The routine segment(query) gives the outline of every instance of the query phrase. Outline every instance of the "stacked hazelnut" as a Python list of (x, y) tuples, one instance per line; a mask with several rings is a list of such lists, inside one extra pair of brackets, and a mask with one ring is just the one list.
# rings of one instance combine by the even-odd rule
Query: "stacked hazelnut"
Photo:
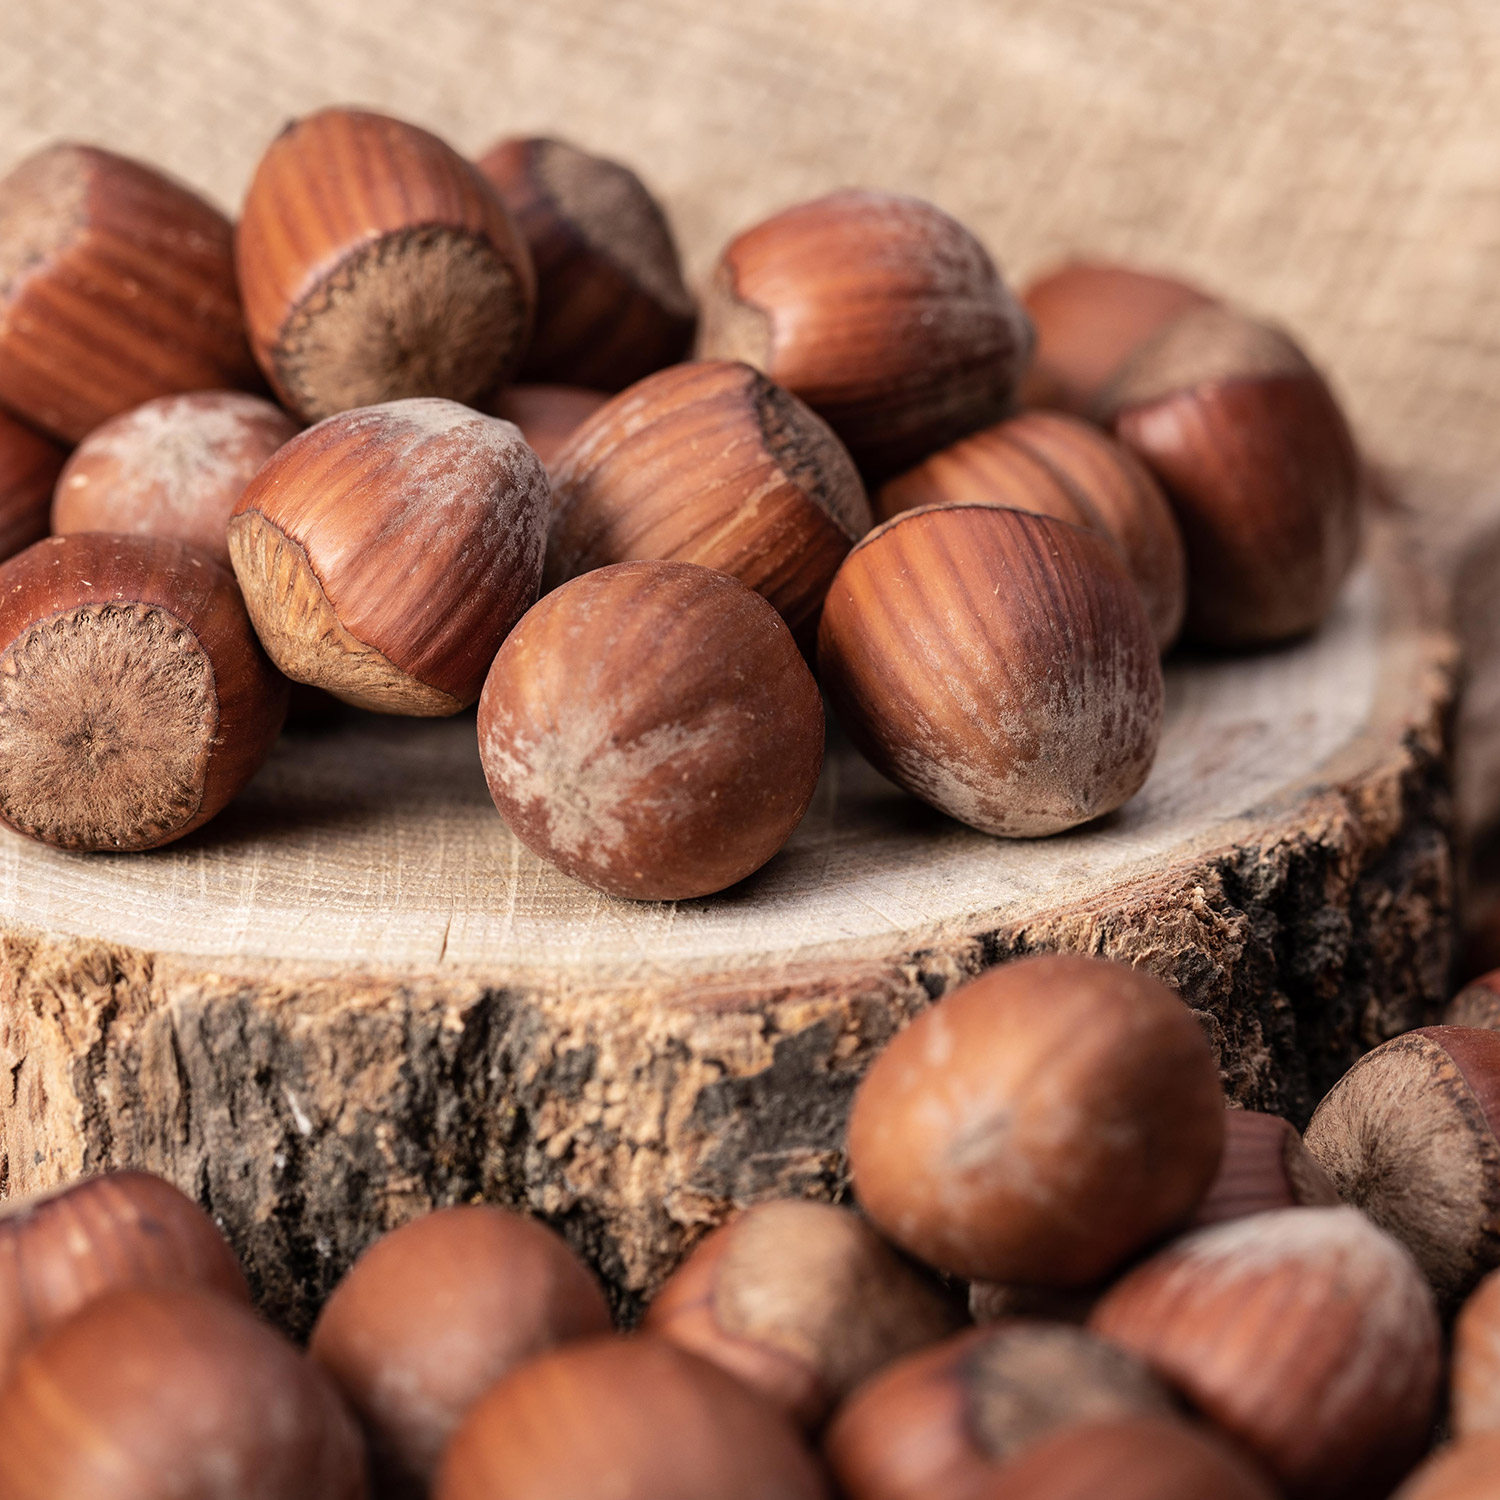
[(479, 750), (496, 804), (523, 843), (579, 880), (613, 894), (662, 900), (707, 895), (746, 877), (777, 853), (808, 807), (824, 753), (823, 687), (856, 745), (893, 781), (958, 819), (996, 835), (1045, 836), (1119, 809), (1146, 780), (1162, 726), (1161, 654), (1178, 636), (1234, 648), (1279, 641), (1313, 629), (1331, 605), (1358, 542), (1359, 462), (1329, 389), (1289, 337), (1177, 282), (1114, 268), (1071, 266), (1015, 298), (977, 238), (935, 206), (886, 193), (842, 191), (772, 216), (731, 241), (696, 307), (663, 212), (633, 172), (551, 139), (508, 139), (473, 164), (426, 130), (371, 112), (331, 108), (287, 126), (256, 168), (237, 226), (162, 173), (99, 149), (58, 145), (0, 180), (0, 413), (0, 570), (0, 821), (60, 848), (132, 850), (166, 844), (211, 818), (255, 772), (281, 729), (289, 678), (378, 713), (449, 716), (478, 701)]

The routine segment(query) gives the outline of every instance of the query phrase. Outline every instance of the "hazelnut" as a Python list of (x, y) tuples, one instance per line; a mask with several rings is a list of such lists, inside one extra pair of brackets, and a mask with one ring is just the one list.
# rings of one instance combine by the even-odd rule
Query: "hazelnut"
[(1089, 1324), (1096, 1332), (1138, 1355), (1215, 1423), (1262, 1462), (1293, 1500), (1328, 1500), (1384, 1493), (1423, 1451), (1435, 1412), (1441, 1368), (1439, 1325), (1431, 1294), (1407, 1251), (1352, 1208), (1304, 1208), (1260, 1214), (1194, 1231), (1126, 1274), (1097, 1304)]
[(288, 688), (261, 651), (231, 574), (194, 549), (167, 538), (83, 533), (43, 540), (0, 566), (0, 820), (19, 833), (57, 847), (78, 850), (142, 850), (171, 842), (208, 821), (234, 797), (268, 756), (286, 714)]
[(30, 156), (0, 181), (0, 402), (23, 419), (64, 442), (75, 443), (106, 419), (161, 395), (204, 388), (257, 386), (260, 379), (246, 341), (232, 257), (232, 226), (221, 213), (179, 183), (144, 165), (95, 147), (59, 143)]
[(597, 1282), (557, 1234), (534, 1220), (496, 1208), (468, 1205), (430, 1213), (381, 1238), (358, 1259), (327, 1301), (309, 1342), (310, 1356), (332, 1377), (363, 1424), (371, 1447), (377, 1495), (425, 1497), (444, 1448), (469, 1408), (496, 1381), (519, 1363), (570, 1339), (609, 1332), (610, 1312)]
[(982, 245), (965, 227), (930, 203), (886, 193), (843, 191), (788, 209), (738, 235), (721, 255), (702, 309), (699, 352), (704, 357), (744, 360), (805, 400), (831, 425), (867, 476), (878, 479), (903, 470), (934, 450), (1005, 416), (1032, 348), (1031, 325)]
[(874, 499), (875, 513), (881, 521), (908, 509), (934, 504), (991, 503), (1047, 515), (1102, 532), (1114, 540), (1140, 592), (1159, 648), (1165, 650), (1177, 636), (1186, 606), (1186, 562), (1180, 532), (1170, 507), (1146, 468), (1130, 451), (1088, 423), (1058, 413), (1028, 412), (956, 442), (882, 487)]
[(503, 645), (485, 683), (478, 719), (480, 753), (491, 794), (513, 832), (530, 850), (597, 890), (643, 899), (683, 900), (716, 892), (748, 876), (780, 850), (808, 807), (822, 763), (823, 713), (817, 687), (784, 623), (764, 599), (728, 575), (684, 562), (646, 561), (616, 564), (578, 577), (540, 600)]
[(855, 1189), (869, 1217), (899, 1244), (932, 1265), (965, 1276), (1038, 1285), (1086, 1286), (1188, 1217), (1214, 1178), (1224, 1139), (1223, 1098), (1213, 1054), (1192, 1011), (1157, 979), (1126, 965), (1078, 956), (1045, 955), (995, 968), (951, 993), (913, 1021), (877, 1058), (856, 1094), (849, 1124), (848, 1152)]
[(284, 405), (309, 422), (349, 409), (407, 397), (444, 397), (470, 403), (489, 394), (517, 368), (530, 334), (535, 297), (535, 275), (524, 243), (490, 182), (445, 143), (415, 126), (368, 111), (330, 107), (286, 126), (257, 166), (237, 229), (236, 254), (251, 345)]
[(51, 495), (65, 460), (63, 450), (0, 411), (0, 562), (48, 535)]
[(1341, 1201), (1331, 1179), (1306, 1148), (1297, 1130), (1282, 1118), (1250, 1110), (1234, 1109), (1226, 1110), (1224, 1148), (1217, 1175), (1190, 1220), (1190, 1227), (1197, 1228), (1270, 1210), (1302, 1206), (1322, 1207), (1335, 1206)]
[(537, 274), (535, 328), (521, 368), (521, 378), (616, 391), (687, 355), (697, 317), (693, 300), (684, 283), (676, 247), (664, 211), (637, 175), (627, 167), (556, 140), (532, 137), (502, 140), (479, 160), (479, 168), (498, 191), (526, 243)]
[(1500, 1431), (1500, 1272), (1490, 1272), (1464, 1303), (1453, 1328), (1452, 1351), (1450, 1425), (1457, 1435)]
[(475, 700), (500, 642), (537, 596), (550, 492), (544, 469), (512, 425), (444, 399), (412, 399), (341, 413), (300, 434), (276, 453), (243, 491), (229, 525), (229, 548), (250, 615), (270, 655), (290, 678), (323, 688), (359, 708), (417, 716), (449, 716)]
[(1084, 417), (1091, 414), (1102, 392), (1130, 357), (1164, 327), (1186, 312), (1214, 304), (1215, 299), (1197, 288), (1174, 277), (1119, 264), (1083, 260), (1068, 262), (1030, 281), (1021, 298), (1036, 330), (1036, 353), (1022, 390), (1028, 405), (1055, 407)]
[(1408, 1247), (1447, 1309), (1456, 1305), (1487, 1271), (1500, 1264), (1500, 1238), (1495, 1228), (1500, 1212), (1500, 1146), (1495, 1127), (1500, 1114), (1500, 1032), (1446, 1026), (1420, 1029), (1394, 1038), (1362, 1057), (1321, 1101), (1305, 1134), (1306, 1147), (1331, 1178), (1342, 1199), (1358, 1208)]
[(1500, 1434), (1483, 1433), (1465, 1437), (1450, 1446), (1440, 1449), (1415, 1470), (1396, 1493), (1392, 1500), (1491, 1500), (1495, 1493), (1496, 1475), (1500, 1470)]
[(1446, 1025), (1500, 1031), (1500, 968), (1483, 973), (1470, 980), (1449, 1002), (1443, 1013), (1443, 1020)]
[(514, 423), (520, 430), (523, 438), (549, 470), (577, 428), (610, 399), (605, 393), (567, 385), (519, 384), (505, 387), (483, 407), (489, 414)]
[(520, 1366), (491, 1389), (470, 1412), (445, 1454), (433, 1500), (587, 1500), (605, 1493), (616, 1500), (827, 1500), (826, 1484), (790, 1422), (773, 1407), (721, 1370), (663, 1340), (645, 1337), (576, 1342)]
[(854, 464), (826, 424), (801, 401), (744, 364), (710, 361), (675, 366), (652, 375), (618, 396), (579, 429), (555, 464), (555, 518), (549, 540), (544, 588), (607, 564), (649, 557), (693, 562), (731, 574), (770, 600), (796, 634), (813, 626), (838, 565), (871, 524), (868, 501)]
[(1185, 1424), (1146, 1417), (1064, 1430), (1034, 1445), (996, 1478), (977, 1500), (1133, 1500), (1277, 1500), (1272, 1487), (1238, 1453)]
[(940, 1287), (896, 1254), (857, 1213), (804, 1199), (756, 1204), (708, 1237), (667, 1282), (647, 1313), (643, 1328), (711, 1361), (754, 1388), (806, 1428), (814, 1428), (858, 1384), (893, 1359), (954, 1332), (962, 1321), (960, 1309)]
[(1061, 1429), (1140, 1416), (1170, 1419), (1176, 1411), (1172, 1398), (1138, 1360), (1078, 1328), (1041, 1322), (1016, 1322), (967, 1332), (898, 1362), (859, 1388), (836, 1415), (825, 1440), (825, 1453), (847, 1500), (966, 1500), (988, 1493), (998, 1474), (1029, 1446)]
[(0, 1449), (0, 1493), (11, 1500), (255, 1500), (364, 1500), (365, 1460), (357, 1429), (326, 1377), (280, 1336), (235, 1303), (198, 1289), (125, 1289), (96, 1300), (25, 1354), (0, 1394), (0, 1420), (7, 1435)]
[(229, 569), (228, 518), (247, 483), (274, 452), (298, 433), (298, 426), (274, 404), (252, 395), (228, 391), (194, 393), (161, 397), (114, 418), (94, 430), (72, 454), (58, 482), (52, 510), (52, 530), (60, 535), (88, 530), (169, 536), (196, 547)]
[(248, 1300), (248, 1290), (237, 1259), (217, 1227), (198, 1206), (168, 1182), (143, 1172), (121, 1171), (82, 1180), (53, 1192), (8, 1201), (0, 1210), (0, 1385), (23, 1349), (101, 1295), (130, 1286), (199, 1285), (233, 1298)]
[(1281, 330), (1218, 307), (1206, 307), (1177, 319), (1129, 361), (1101, 400), (1115, 434), (1144, 460), (1164, 486), (1178, 517), (1188, 557), (1187, 633), (1202, 644), (1233, 647), (1258, 646), (1293, 638), (1316, 627), (1331, 608), (1356, 555), (1361, 526), (1361, 465), (1349, 427), (1328, 386), (1297, 345)]
[(819, 631), (818, 658), (821, 679), (851, 739), (876, 768), (913, 794), (977, 829), (1007, 836), (1040, 836), (1064, 830), (1115, 810), (1137, 792), (1152, 767), (1161, 731), (1164, 692), (1157, 648), (1143, 604), (1114, 546), (1103, 536), (1054, 519), (986, 505), (965, 505), (904, 511), (856, 544), (830, 586)]

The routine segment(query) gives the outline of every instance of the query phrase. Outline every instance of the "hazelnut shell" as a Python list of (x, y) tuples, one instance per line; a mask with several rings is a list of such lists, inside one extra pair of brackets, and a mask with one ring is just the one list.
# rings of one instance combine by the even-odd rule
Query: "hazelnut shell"
[(1500, 1433), (1500, 1272), (1492, 1272), (1484, 1278), (1463, 1305), (1453, 1327), (1449, 1424), (1459, 1437), (1477, 1433)]
[(1228, 1109), (1225, 1114), (1225, 1144), (1219, 1168), (1208, 1191), (1193, 1214), (1189, 1227), (1198, 1228), (1255, 1213), (1300, 1206), (1321, 1207), (1337, 1206), (1341, 1200), (1331, 1179), (1307, 1150), (1297, 1130), (1289, 1122), (1273, 1115), (1245, 1109)]
[(1491, 1500), (1495, 1493), (1495, 1476), (1500, 1470), (1500, 1434), (1485, 1433), (1464, 1437), (1449, 1446), (1441, 1448), (1414, 1471), (1395, 1494), (1392, 1500)]
[(574, 386), (535, 383), (508, 385), (482, 406), (489, 414), (516, 424), (523, 438), (549, 470), (577, 428), (609, 400), (607, 393)]
[(0, 411), (0, 562), (48, 535), (51, 497), (66, 458), (60, 447)]

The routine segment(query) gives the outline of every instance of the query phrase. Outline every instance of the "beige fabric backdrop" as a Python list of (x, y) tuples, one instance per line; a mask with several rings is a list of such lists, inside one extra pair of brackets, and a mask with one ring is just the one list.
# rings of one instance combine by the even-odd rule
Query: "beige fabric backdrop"
[(851, 182), (925, 194), (973, 223), (1009, 270), (1022, 273), (1067, 250), (1089, 249), (1177, 266), (1288, 320), (1334, 371), (1375, 453), (1467, 482), (1500, 465), (1500, 298), (1500, 5), (1490, 0), (664, 0), (0, 0), (0, 159), (7, 162), (55, 135), (92, 139), (160, 161), (232, 208), (263, 143), (287, 117), (328, 101), (365, 101), (430, 125), (471, 151), (510, 131), (552, 131), (631, 160), (667, 199), (695, 274), (734, 228), (786, 201)]

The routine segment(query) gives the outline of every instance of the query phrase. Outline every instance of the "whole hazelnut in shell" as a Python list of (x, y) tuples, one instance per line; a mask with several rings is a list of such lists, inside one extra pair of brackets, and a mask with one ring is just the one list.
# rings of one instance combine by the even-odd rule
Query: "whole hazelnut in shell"
[(90, 530), (168, 536), (200, 549), (228, 569), (231, 565), (227, 538), (228, 520), (245, 486), (266, 461), (301, 429), (273, 403), (243, 392), (211, 391), (162, 397), (115, 417), (92, 431), (69, 458), (59, 478), (52, 507), (52, 530), (59, 535)]
[(641, 179), (627, 167), (553, 138), (521, 137), (500, 141), (477, 164), (500, 194), (528, 248), (536, 272), (537, 298), (534, 331), (519, 374), (524, 381), (565, 383), (614, 392), (687, 355), (697, 318), (665, 213)]
[(1122, 964), (1075, 956), (1045, 955), (1001, 966), (962, 986), (917, 1017), (876, 1059), (856, 1094), (849, 1123), (848, 1152), (856, 1194), (871, 1219), (903, 1248), (939, 1268), (964, 1276), (1039, 1285), (1086, 1286), (1189, 1217), (1214, 1177), (1224, 1141), (1223, 1097), (1213, 1054), (1194, 1015), (1176, 994), (1148, 974)]
[(849, 190), (789, 208), (738, 235), (723, 251), (703, 303), (698, 353), (707, 358), (744, 360), (802, 398), (831, 425), (867, 476), (875, 480), (900, 471), (945, 444), (1001, 418), (1010, 407), (1033, 342), (1029, 321), (980, 242), (962, 225), (932, 204), (895, 194)]
[(611, 1317), (599, 1284), (554, 1231), (522, 1215), (483, 1205), (439, 1209), (384, 1236), (362, 1255), (331, 1294), (312, 1333), (308, 1353), (334, 1380), (365, 1428), (373, 1456), (376, 1493), (384, 1497), (425, 1497), (446, 1444), (472, 1404), (513, 1367), (567, 1340), (609, 1332)]
[(597, 890), (640, 899), (677, 900), (710, 894), (745, 878), (778, 852), (809, 806), (823, 758), (823, 711), (816, 684), (783, 621), (763, 598), (732, 577), (688, 562), (627, 562), (584, 574), (547, 595), (531, 610), (499, 651), (484, 688), (478, 722), (480, 752), (491, 794), (514, 834), (532, 851)]
[(360, 707), (413, 716), (449, 716), (476, 700), (499, 644), (536, 597), (541, 574), (549, 499), (547, 473), (514, 426), (451, 401), (415, 398), (343, 413), (315, 425), (281, 448), (242, 492), (229, 525), (229, 547), (248, 610), (270, 655), (287, 675)]
[(0, 411), (0, 562), (48, 535), (52, 493), (66, 458), (64, 452), (55, 444)]
[(1098, 1334), (1135, 1353), (1260, 1462), (1294, 1500), (1340, 1500), (1385, 1493), (1424, 1450), (1435, 1413), (1441, 1370), (1441, 1334), (1431, 1293), (1407, 1251), (1353, 1208), (1290, 1208), (1227, 1222), (1185, 1235), (1125, 1275), (1096, 1305), (1089, 1324)]
[(288, 686), (261, 649), (232, 576), (203, 553), (168, 538), (90, 532), (43, 540), (0, 566), (0, 821), (21, 834), (63, 849), (120, 851), (150, 849), (184, 836), (211, 818), (236, 795), (268, 756), (286, 714)]
[(769, 599), (795, 633), (813, 628), (829, 585), (851, 547), (870, 527), (869, 504), (854, 464), (826, 424), (799, 400), (745, 364), (703, 360), (662, 370), (622, 392), (576, 431), (554, 467), (555, 516), (549, 540), (544, 588), (611, 563), (647, 558), (693, 562), (731, 574)]
[(474, 165), (428, 131), (378, 113), (330, 107), (289, 124), (274, 140), (256, 168), (238, 223), (235, 250), (249, 336), (256, 356), (284, 405), (310, 423), (344, 410), (412, 397), (443, 397), (469, 404), (488, 395), (516, 371), (531, 333), (536, 282), (528, 250), (495, 189)]
[(489, 414), (512, 422), (549, 471), (575, 431), (610, 399), (606, 393), (575, 386), (531, 383), (508, 385), (482, 406)]
[(1193, 1229), (1270, 1210), (1301, 1206), (1324, 1207), (1337, 1206), (1341, 1200), (1331, 1179), (1307, 1150), (1297, 1130), (1289, 1122), (1274, 1115), (1243, 1109), (1228, 1109), (1225, 1114), (1225, 1144), (1218, 1171), (1191, 1219)]
[(1500, 1433), (1500, 1272), (1490, 1272), (1463, 1304), (1453, 1328), (1449, 1422), (1455, 1434)]
[(1162, 726), (1164, 690), (1157, 646), (1141, 598), (1113, 544), (1105, 536), (1054, 519), (988, 505), (959, 505), (904, 511), (855, 545), (830, 586), (819, 630), (818, 661), (821, 680), (851, 739), (880, 772), (942, 811), (984, 832), (1029, 838), (1060, 832), (1113, 811), (1140, 790), (1154, 760)]
[(1449, 1002), (1443, 1013), (1443, 1020), (1446, 1025), (1494, 1030), (1500, 1030), (1500, 969), (1485, 972), (1469, 980)]

